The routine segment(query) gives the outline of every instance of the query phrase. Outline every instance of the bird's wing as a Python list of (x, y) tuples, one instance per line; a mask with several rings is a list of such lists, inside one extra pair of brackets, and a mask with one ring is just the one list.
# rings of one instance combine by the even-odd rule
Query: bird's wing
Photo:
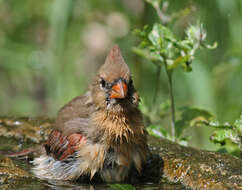
[(55, 128), (56, 129), (60, 131), (65, 135), (67, 136), (73, 133), (79, 132), (77, 133), (83, 132), (84, 129), (88, 127), (90, 114), (93, 110), (93, 107), (90, 93), (88, 91), (86, 94), (77, 97), (72, 100), (60, 109), (58, 116), (56, 121)]
[(62, 107), (58, 114), (55, 126), (44, 145), (47, 153), (48, 154), (59, 160), (63, 160), (80, 148), (84, 144), (86, 140), (85, 133), (85, 129), (87, 129), (89, 125), (89, 116), (92, 109), (92, 105), (90, 100), (90, 95), (91, 94), (87, 93), (82, 96), (78, 96)]
[(59, 160), (63, 160), (67, 158), (67, 157), (71, 155), (76, 151), (84, 144), (85, 144), (86, 139), (83, 135), (78, 133), (74, 133), (68, 136), (64, 136), (61, 132), (55, 129), (53, 129), (48, 139), (45, 143), (44, 146), (46, 150), (47, 154), (52, 156), (56, 159)]

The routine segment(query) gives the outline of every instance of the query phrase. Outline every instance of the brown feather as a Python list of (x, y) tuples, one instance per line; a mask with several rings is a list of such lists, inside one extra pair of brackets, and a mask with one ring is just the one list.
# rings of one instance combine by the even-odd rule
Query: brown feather
[(61, 132), (57, 130), (53, 130), (50, 135), (49, 138), (44, 145), (47, 153), (52, 155), (55, 158), (59, 160), (63, 160), (65, 159), (79, 149), (79, 148), (85, 141), (85, 137), (84, 137), (80, 134), (75, 133), (70, 135), (71, 136), (63, 136)]

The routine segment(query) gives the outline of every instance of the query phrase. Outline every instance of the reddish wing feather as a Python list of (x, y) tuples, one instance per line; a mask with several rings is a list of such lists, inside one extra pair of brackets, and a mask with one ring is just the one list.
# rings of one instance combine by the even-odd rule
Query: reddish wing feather
[(68, 136), (63, 136), (61, 132), (57, 130), (53, 130), (50, 135), (44, 146), (48, 155), (52, 155), (55, 159), (62, 160), (64, 160), (65, 159), (76, 151), (78, 150), (85, 140), (85, 137), (79, 133), (74, 133)]

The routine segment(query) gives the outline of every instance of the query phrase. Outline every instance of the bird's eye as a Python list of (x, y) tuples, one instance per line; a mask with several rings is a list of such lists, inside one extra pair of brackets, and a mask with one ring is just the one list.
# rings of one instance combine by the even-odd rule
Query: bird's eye
[(102, 88), (106, 87), (106, 81), (103, 79), (101, 79), (100, 82), (100, 84)]

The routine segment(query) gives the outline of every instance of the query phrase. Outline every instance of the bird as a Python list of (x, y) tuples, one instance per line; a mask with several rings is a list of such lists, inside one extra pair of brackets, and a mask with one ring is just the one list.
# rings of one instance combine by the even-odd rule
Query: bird
[(118, 45), (114, 45), (109, 52), (104, 63), (99, 69), (96, 75), (88, 88), (87, 92), (75, 98), (62, 107), (59, 111), (53, 128), (47, 140), (43, 146), (45, 150), (44, 154), (33, 160), (33, 166), (32, 171), (39, 179), (46, 179), (75, 181), (85, 176), (91, 181), (95, 175), (100, 177), (102, 181), (110, 183), (119, 182), (123, 182), (130, 178), (130, 174), (133, 169), (139, 174), (142, 172), (142, 167), (146, 162), (148, 154), (147, 137), (147, 132), (144, 126), (142, 114), (138, 107), (140, 99), (137, 91), (135, 90), (130, 70), (123, 57), (120, 49)]

